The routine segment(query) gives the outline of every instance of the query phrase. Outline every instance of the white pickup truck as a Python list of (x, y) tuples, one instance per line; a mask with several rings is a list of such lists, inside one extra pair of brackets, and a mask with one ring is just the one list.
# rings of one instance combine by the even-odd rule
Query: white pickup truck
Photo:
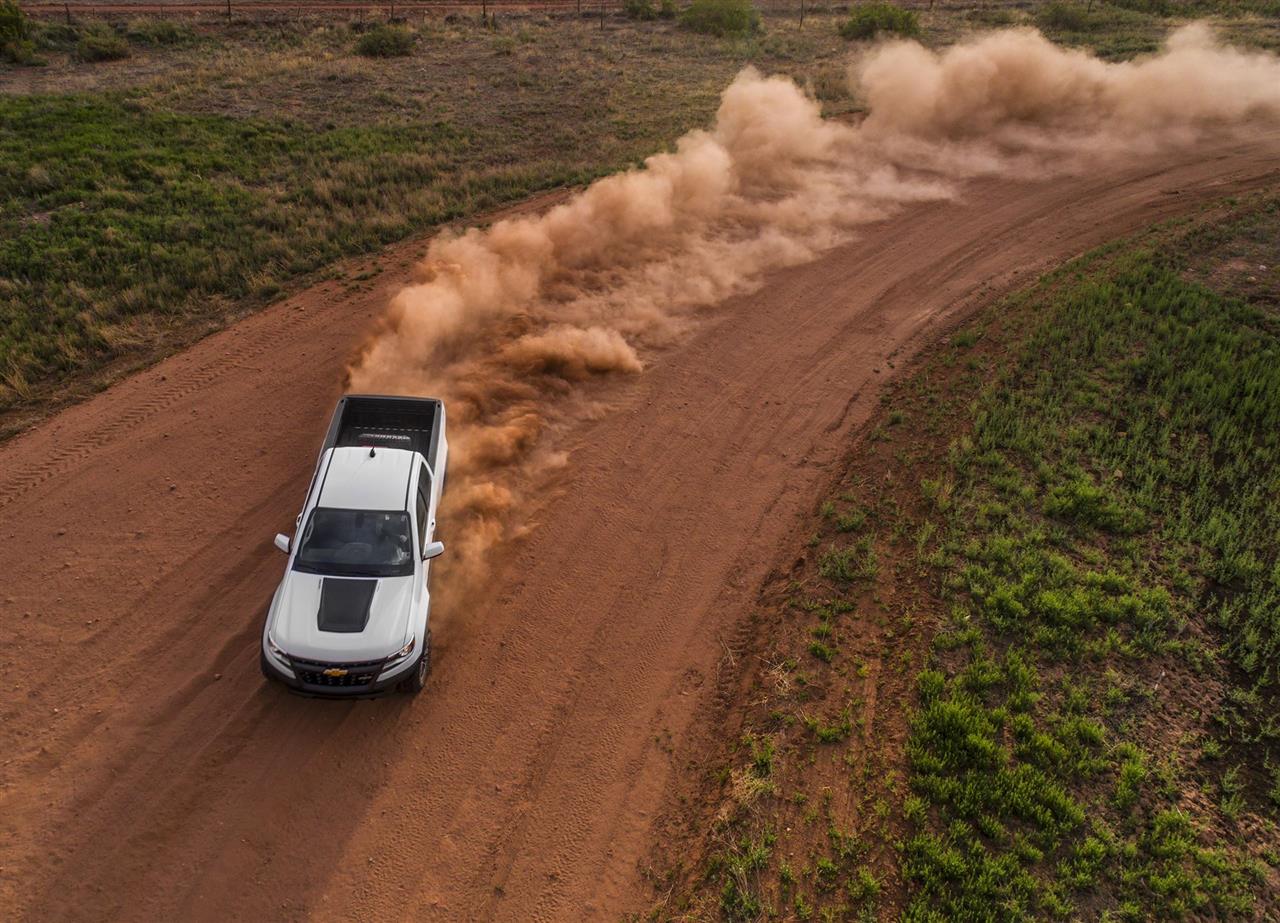
[(293, 538), (278, 533), (274, 544), (289, 556), (285, 574), (271, 602), (262, 637), (261, 665), (264, 675), (306, 695), (355, 696), (377, 694), (395, 687), (413, 694), (422, 689), (429, 671), (431, 654), (429, 564), (445, 547), (433, 538), (447, 463), (444, 406), (440, 400), (348, 394), (338, 402)]

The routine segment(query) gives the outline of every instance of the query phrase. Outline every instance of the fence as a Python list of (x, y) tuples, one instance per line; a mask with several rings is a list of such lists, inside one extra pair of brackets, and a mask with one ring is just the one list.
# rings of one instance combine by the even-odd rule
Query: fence
[[(89, 17), (134, 16), (216, 17), (248, 19), (313, 15), (318, 16), (416, 17), (430, 14), (467, 13), (483, 11), (539, 11), (599, 15), (601, 11), (616, 12), (623, 8), (624, 0), (402, 0), (265, 0), (175, 0), (168, 2), (161, 0), (104, 0), (55, 0), (48, 2), (19, 2), (19, 6), (29, 15), (44, 18), (84, 16)], [(810, 12), (844, 11), (857, 0), (755, 0), (756, 6), (766, 14), (793, 14), (807, 7)], [(937, 8), (1010, 8), (1026, 6), (1026, 0), (936, 0)], [(923, 11), (935, 9), (935, 0), (894, 0), (898, 5)]]
[(65, 2), (20, 3), (23, 12), (33, 17), (46, 18), (84, 16), (88, 17), (133, 16), (217, 17), (250, 19), (273, 16), (338, 15), (344, 16), (399, 17), (462, 12), (528, 10), (598, 15), (602, 8), (611, 11), (622, 9), (622, 0), (420, 0), (413, 2), (382, 0), (375, 2), (343, 2), (339, 0), (236, 0), (200, 2), (85, 2), (80, 0), (65, 0)]

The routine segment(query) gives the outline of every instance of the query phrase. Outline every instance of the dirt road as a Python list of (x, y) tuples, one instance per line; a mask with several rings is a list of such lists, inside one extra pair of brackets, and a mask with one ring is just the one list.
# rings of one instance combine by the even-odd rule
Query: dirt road
[(284, 560), (270, 546), (274, 532), (291, 530), (347, 356), (407, 270), (392, 267), (377, 289), (352, 296), (323, 285), (249, 319), (0, 447), (0, 918), (33, 920), (288, 919), (613, 920), (647, 895), (637, 868), (673, 777), (704, 732), (698, 721), (717, 664), (783, 542), (878, 397), (876, 388), (948, 319), (1095, 244), (1218, 197), (1280, 179), (1280, 135), (1049, 184), (972, 183), (963, 202), (913, 207), (815, 263), (777, 274), (762, 291), (718, 308), (692, 340), (657, 359), (646, 373), (600, 387), (612, 412), (570, 434), (562, 492), (532, 536), (501, 562), (487, 591), (464, 611), (441, 613), (436, 669), (423, 696), (341, 704), (301, 700), (263, 683), (257, 672), (259, 626)]

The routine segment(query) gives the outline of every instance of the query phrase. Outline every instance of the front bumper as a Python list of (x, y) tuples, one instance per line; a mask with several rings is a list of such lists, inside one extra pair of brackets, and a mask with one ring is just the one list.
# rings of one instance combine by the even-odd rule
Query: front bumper
[(414, 658), (407, 663), (395, 663), (384, 671), (385, 660), (350, 663), (330, 663), (290, 657), (289, 662), (292, 673), (285, 671), (264, 648), (260, 653), (261, 670), (268, 679), (274, 680), (303, 695), (332, 698), (353, 698), (380, 695), (389, 692), (411, 672), (407, 667), (416, 662)]

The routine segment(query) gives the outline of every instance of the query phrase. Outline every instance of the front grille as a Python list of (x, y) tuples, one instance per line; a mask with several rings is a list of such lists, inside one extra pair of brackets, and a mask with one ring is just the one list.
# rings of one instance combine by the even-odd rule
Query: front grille
[(309, 660), (298, 657), (291, 657), (292, 663), (309, 667), (316, 667), (322, 670), (330, 667), (344, 668), (350, 670), (357, 670), (371, 668), (375, 670), (385, 662), (385, 658), (358, 662), (332, 662)]
[(333, 687), (357, 687), (371, 685), (377, 674), (376, 672), (358, 673), (349, 673), (344, 676), (330, 676), (318, 671), (298, 670), (298, 675), (301, 681), (307, 685)]
[[(295, 671), (300, 681), (308, 685), (336, 688), (347, 688), (371, 685), (377, 677), (384, 660), (341, 663), (315, 661), (298, 658), (292, 658)], [(347, 674), (340, 676), (325, 675), (325, 670), (334, 668), (347, 670)]]

